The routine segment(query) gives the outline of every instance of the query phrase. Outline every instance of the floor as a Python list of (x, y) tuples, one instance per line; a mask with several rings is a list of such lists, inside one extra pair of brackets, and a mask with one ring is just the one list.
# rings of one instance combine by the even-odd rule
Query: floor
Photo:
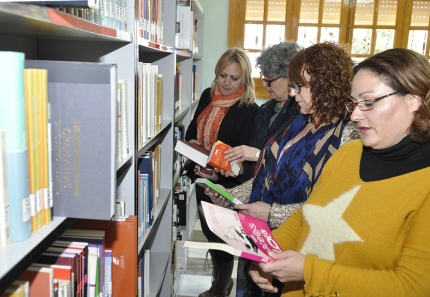
[[(200, 249), (189, 249), (188, 254), (187, 268), (185, 273), (182, 275), (180, 284), (178, 290), (178, 297), (197, 297), (201, 293), (210, 288), (212, 280), (211, 277), (212, 273), (211, 269), (205, 269), (206, 250)], [(200, 222), (197, 218), (193, 228), (192, 240), (197, 241), (207, 241), (200, 227)], [(237, 261), (237, 257), (235, 260), (235, 264), (232, 275), (235, 284), (236, 283), (235, 276), (236, 278)], [(234, 286), (232, 290), (230, 296), (235, 296), (236, 287)]]

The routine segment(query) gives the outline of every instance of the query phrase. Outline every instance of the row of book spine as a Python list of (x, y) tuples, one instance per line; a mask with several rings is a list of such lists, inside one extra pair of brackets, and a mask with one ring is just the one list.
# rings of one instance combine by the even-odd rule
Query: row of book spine
[(140, 158), (138, 166), (138, 179), (139, 183), (138, 190), (138, 207), (137, 211), (139, 220), (138, 235), (138, 241), (139, 247), (143, 245), (147, 231), (151, 228), (154, 218), (154, 210), (159, 201), (160, 193), (161, 167), (161, 145), (156, 145), (153, 149), (148, 151)]
[(119, 30), (127, 31), (127, 0), (102, 0), (92, 1), (96, 4), (90, 4), (91, 0), (75, 1), (69, 1), (60, 0), (56, 1), (37, 1), (41, 4), (53, 7), (59, 10), (94, 23)]
[[(35, 231), (52, 222), (54, 201), (60, 206), (71, 199), (61, 192), (72, 186), (71, 177), (82, 178), (79, 161), (83, 156), (79, 150), (85, 147), (85, 143), (95, 141), (83, 136), (85, 131), (91, 131), (90, 127), (81, 123), (78, 115), (84, 110), (89, 110), (91, 105), (95, 110), (100, 110), (101, 105), (87, 103), (75, 110), (62, 106), (60, 101), (64, 99), (64, 94), (55, 92), (48, 82), (49, 70), (41, 68), (24, 67), (26, 62), (23, 53), (13, 52), (0, 52), (0, 62), (6, 71), (1, 75), (0, 118), (0, 248), (6, 246), (11, 242), (21, 242), (29, 238)], [(117, 134), (110, 134), (111, 139), (116, 139), (117, 163), (129, 155), (128, 148), (126, 82), (119, 79), (117, 102), (115, 102), (117, 117)], [(83, 100), (88, 93), (79, 89), (75, 83), (70, 88), (77, 93), (67, 92), (73, 98)], [(58, 118), (58, 109), (66, 113), (75, 128), (75, 133), (64, 124), (66, 119), (62, 122)], [(78, 190), (84, 192), (87, 188), (78, 179), (75, 184), (79, 186)], [(85, 152), (92, 155), (101, 153), (93, 149)], [(109, 98), (102, 97), (103, 103), (110, 106)], [(76, 200), (80, 193), (75, 190), (72, 195)], [(57, 107), (51, 112), (52, 102)], [(78, 65), (85, 69), (89, 64)], [(67, 212), (70, 207), (63, 205)], [(71, 104), (77, 106), (76, 102), (68, 102)], [(56, 120), (51, 123), (52, 115)], [(102, 123), (108, 131), (106, 123)], [(104, 151), (110, 151), (107, 146)], [(60, 189), (54, 193), (54, 188)], [(111, 121), (108, 117), (107, 124)], [(76, 159), (71, 155), (76, 154)], [(100, 130), (94, 133), (100, 134)], [(70, 216), (66, 213), (61, 215)]]
[(115, 216), (111, 221), (94, 220), (78, 220), (35, 260), (0, 297), (37, 297), (41, 296), (48, 297), (88, 297), (137, 296), (138, 288), (138, 276), (141, 272), (138, 267), (136, 234), (137, 230), (137, 216)]
[(1, 86), (3, 94), (0, 98), (1, 111), (0, 116), (0, 146), (1, 150), (0, 175), (0, 247), (5, 246), (11, 242), (20, 242), (30, 237), (32, 233), (51, 222), (53, 202), (52, 189), (51, 142), (48, 98), (47, 94), (48, 84), (48, 72), (43, 69), (24, 69), (24, 54), (13, 52), (0, 52), (0, 60), (6, 73), (1, 75)]
[(164, 0), (139, 0), (139, 35), (140, 37), (156, 43), (163, 44), (163, 33), (164, 11), (164, 6), (163, 4)]
[(138, 109), (137, 113), (138, 131), (138, 147), (140, 148), (149, 140), (156, 135), (157, 131), (161, 130), (162, 122), (163, 83), (162, 74), (158, 74), (158, 65), (155, 64), (139, 62), (138, 73)]

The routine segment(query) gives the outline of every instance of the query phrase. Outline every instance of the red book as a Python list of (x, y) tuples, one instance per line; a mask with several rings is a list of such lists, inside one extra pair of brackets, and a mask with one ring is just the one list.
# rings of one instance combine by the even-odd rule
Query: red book
[(77, 296), (78, 292), (78, 288), (79, 270), (80, 272), (79, 265), (79, 257), (75, 254), (68, 253), (64, 252), (63, 253), (59, 252), (50, 251), (46, 250), (35, 262), (39, 263), (54, 264), (71, 266), (72, 268), (73, 279), (72, 284), (72, 290), (75, 294), (72, 296)]
[(138, 258), (137, 227), (138, 223), (137, 216), (126, 216), (115, 216), (111, 221), (97, 220), (79, 219), (73, 224), (71, 228), (80, 229), (97, 229), (105, 231), (105, 248), (112, 251), (112, 296), (137, 296), (137, 256)]
[[(72, 267), (67, 265), (46, 264), (44, 263), (34, 263), (30, 266), (33, 267), (45, 267), (53, 269), (54, 275), (54, 279), (61, 280), (70, 281), (71, 285), (73, 282), (73, 278), (74, 276), (72, 272)], [(70, 284), (70, 289), (69, 296), (73, 296), (72, 287)]]
[(30, 281), (30, 296), (39, 296), (54, 297), (54, 274), (53, 269), (44, 267), (32, 267), (30, 266), (27, 270), (22, 273), (18, 278), (18, 280), (26, 281)]

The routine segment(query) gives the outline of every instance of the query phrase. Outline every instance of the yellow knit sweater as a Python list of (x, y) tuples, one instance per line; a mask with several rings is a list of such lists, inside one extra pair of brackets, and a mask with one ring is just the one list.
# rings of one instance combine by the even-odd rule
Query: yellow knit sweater
[(359, 166), (363, 144), (360, 139), (346, 144), (328, 161), (308, 200), (303, 207), (272, 233), (284, 249), (296, 250), (306, 255), (304, 270), (305, 283), (286, 283), (282, 296), (330, 296), (367, 297), (430, 296), (430, 167), (381, 181), (369, 182), (362, 181), (359, 176)]

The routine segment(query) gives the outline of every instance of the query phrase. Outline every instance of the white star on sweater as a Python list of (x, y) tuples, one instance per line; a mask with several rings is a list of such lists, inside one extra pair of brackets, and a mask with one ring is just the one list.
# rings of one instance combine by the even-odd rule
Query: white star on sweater
[(300, 252), (305, 255), (308, 254), (313, 254), (321, 258), (333, 261), (335, 260), (334, 251), (334, 244), (355, 241), (362, 241), (362, 240), (342, 217), (343, 214), (358, 191), (360, 187), (356, 186), (333, 200), (324, 207), (315, 205), (305, 204), (303, 207), (303, 214), (310, 227), (310, 231), (306, 240)]

